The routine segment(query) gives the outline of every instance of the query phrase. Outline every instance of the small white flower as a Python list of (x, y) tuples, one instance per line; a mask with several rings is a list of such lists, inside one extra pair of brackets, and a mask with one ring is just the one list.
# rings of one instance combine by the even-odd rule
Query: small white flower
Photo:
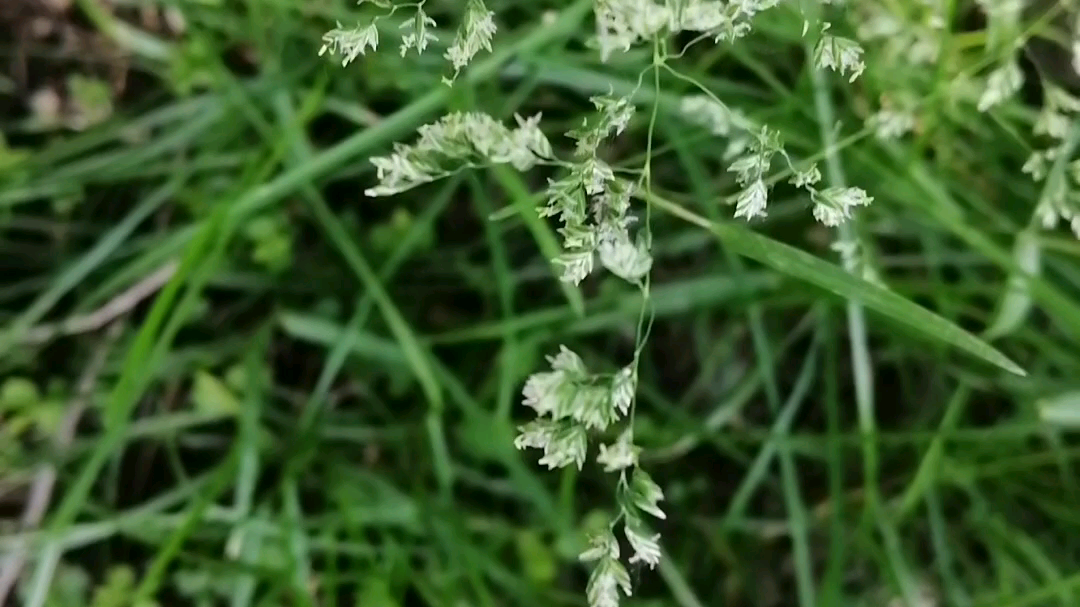
[(821, 69), (831, 69), (841, 74), (850, 73), (849, 82), (853, 82), (865, 69), (865, 65), (862, 60), (863, 49), (858, 43), (847, 38), (834, 36), (823, 33), (814, 50), (813, 57), (815, 66)]
[(816, 204), (813, 209), (813, 214), (815, 219), (824, 225), (834, 227), (843, 223), (850, 217), (849, 212), (846, 207), (841, 207), (823, 204)]
[(587, 600), (590, 607), (618, 607), (620, 598), (620, 590), (626, 596), (631, 596), (630, 577), (624, 566), (617, 560), (613, 558), (602, 558), (597, 564), (590, 576), (586, 591)]
[(661, 550), (658, 542), (660, 534), (647, 535), (644, 530), (628, 522), (624, 527), (624, 533), (633, 552), (629, 559), (630, 564), (640, 562), (654, 568), (659, 563), (661, 556)]
[(658, 502), (664, 498), (661, 488), (653, 481), (649, 475), (639, 468), (636, 468), (631, 479), (629, 493), (632, 504), (638, 509), (660, 519), (666, 519), (666, 514), (658, 507)]
[(620, 370), (613, 379), (611, 391), (613, 406), (624, 416), (628, 414), (636, 389), (636, 375), (633, 367), (629, 365)]
[(529, 150), (535, 157), (546, 160), (555, 156), (550, 142), (539, 126), (542, 115), (538, 113), (528, 118), (523, 118), (518, 115), (514, 116), (519, 127), (513, 133), (517, 148)]
[(604, 471), (609, 473), (632, 467), (637, 465), (640, 448), (632, 444), (632, 431), (628, 428), (622, 432), (613, 444), (609, 445), (600, 444), (599, 453), (596, 462), (604, 466)]
[(556, 422), (546, 419), (539, 419), (528, 423), (519, 427), (519, 433), (514, 442), (515, 447), (520, 450), (528, 448), (534, 448), (546, 450), (550, 443), (558, 426)]
[(736, 181), (744, 188), (764, 178), (770, 168), (773, 156), (783, 150), (779, 132), (764, 126), (745, 141), (745, 153), (729, 166), (728, 171), (736, 174)]
[(915, 126), (915, 116), (909, 112), (888, 108), (883, 108), (869, 118), (867, 122), (874, 131), (877, 138), (883, 140), (889, 140), (896, 139), (914, 130)]
[(564, 345), (559, 345), (559, 351), (556, 355), (547, 357), (548, 362), (554, 371), (568, 373), (579, 378), (587, 374), (587, 369), (583, 361), (578, 354), (568, 348)]
[(367, 48), (376, 51), (379, 41), (378, 30), (374, 22), (365, 27), (358, 26), (350, 30), (343, 29), (340, 21), (336, 27), (325, 34), (322, 39), (323, 44), (318, 53), (320, 57), (326, 53), (341, 57), (341, 63), (343, 67), (347, 65), (361, 55), (365, 55)]
[(428, 31), (428, 27), (435, 27), (436, 22), (425, 13), (422, 8), (418, 7), (412, 19), (405, 20), (400, 27), (407, 31), (402, 37), (399, 49), (403, 58), (410, 49), (415, 49), (418, 54), (422, 54), (426, 49), (429, 43), (438, 40), (436, 36)]
[(608, 182), (614, 180), (614, 173), (610, 166), (598, 158), (594, 157), (589, 157), (580, 165), (580, 174), (586, 193), (591, 196), (598, 195), (602, 193), (606, 190)]
[(601, 139), (620, 135), (628, 125), (633, 116), (635, 109), (631, 99), (625, 96), (618, 97), (611, 95), (603, 95), (590, 98), (600, 117), (600, 130)]
[(577, 424), (571, 423), (559, 423), (548, 437), (548, 441), (544, 448), (544, 455), (538, 463), (552, 469), (575, 465), (580, 471), (586, 458), (587, 446), (587, 436), (585, 428)]
[(577, 285), (593, 271), (595, 252), (589, 249), (584, 251), (565, 251), (558, 257), (554, 261), (555, 264), (562, 267), (562, 272), (559, 277), (560, 281), (572, 284)]
[(604, 430), (617, 420), (617, 415), (612, 405), (609, 389), (602, 385), (578, 385), (567, 411), (574, 420), (580, 422), (587, 429)]
[(594, 11), (596, 18), (597, 38), (602, 62), (606, 61), (614, 51), (627, 51), (632, 46), (640, 41), (652, 38), (668, 24), (670, 16), (666, 5), (657, 3), (652, 0), (596, 0)]
[(1047, 154), (1043, 151), (1034, 151), (1029, 157), (1022, 167), (1022, 172), (1031, 175), (1035, 181), (1040, 181), (1046, 176), (1047, 170)]
[(1043, 204), (1036, 207), (1036, 214), (1039, 219), (1041, 226), (1045, 229), (1052, 229), (1057, 226), (1059, 219), (1057, 212), (1051, 205)]
[(688, 120), (700, 126), (707, 128), (712, 135), (727, 136), (733, 127), (733, 114), (729, 108), (706, 95), (693, 95), (684, 97), (680, 101), (680, 113)]
[(736, 200), (736, 209), (734, 217), (743, 217), (749, 220), (755, 217), (765, 217), (767, 214), (765, 209), (767, 202), (767, 189), (763, 179), (758, 179), (742, 190)]
[(557, 410), (559, 403), (559, 390), (566, 380), (565, 373), (558, 371), (553, 372), (540, 372), (532, 374), (527, 380), (523, 389), (523, 404), (532, 408), (540, 415), (550, 414)]
[(579, 560), (583, 562), (587, 562), (605, 559), (618, 559), (620, 555), (620, 551), (618, 543), (615, 537), (608, 528), (604, 532), (594, 535), (589, 538), (589, 547), (579, 555)]
[(1062, 140), (1066, 137), (1067, 132), (1071, 122), (1070, 118), (1065, 114), (1047, 104), (1039, 114), (1033, 127), (1033, 132), (1037, 135), (1046, 135), (1055, 139)]
[(869, 205), (873, 200), (863, 189), (854, 187), (831, 187), (824, 190), (811, 192), (811, 197), (814, 204), (813, 213), (815, 219), (827, 226), (834, 227), (849, 219), (854, 207)]
[(597, 150), (602, 141), (612, 136), (617, 136), (623, 132), (633, 117), (634, 109), (633, 103), (629, 97), (618, 97), (611, 95), (605, 95), (589, 98), (596, 110), (595, 114), (582, 120), (581, 127), (567, 132), (567, 136), (577, 141), (575, 156), (585, 160), (596, 159)]
[(816, 164), (814, 164), (804, 170), (796, 171), (790, 181), (795, 187), (802, 188), (815, 185), (821, 180), (821, 174)]
[(1019, 91), (1023, 83), (1023, 75), (1018, 62), (1010, 61), (993, 71), (987, 79), (985, 88), (977, 103), (977, 111), (984, 112), (1006, 100)]
[(597, 250), (602, 265), (614, 274), (629, 282), (636, 282), (648, 273), (652, 265), (652, 259), (642, 240), (638, 240), (637, 244), (630, 242), (629, 236), (624, 232), (614, 237), (601, 240)]

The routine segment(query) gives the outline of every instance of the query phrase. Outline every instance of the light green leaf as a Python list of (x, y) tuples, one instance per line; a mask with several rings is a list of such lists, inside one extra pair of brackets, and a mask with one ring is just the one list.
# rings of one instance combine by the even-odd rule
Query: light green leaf
[(548, 544), (544, 542), (536, 532), (531, 530), (522, 530), (515, 534), (515, 541), (517, 552), (527, 579), (542, 585), (551, 583), (557, 575), (557, 562), (555, 556)]
[(394, 598), (389, 582), (384, 577), (368, 576), (362, 584), (357, 597), (357, 604), (372, 607), (398, 607), (399, 603)]
[(1036, 403), (1036, 408), (1040, 418), (1043, 422), (1059, 428), (1080, 428), (1080, 391), (1073, 391), (1042, 399)]
[(238, 414), (241, 409), (239, 401), (229, 388), (219, 379), (207, 372), (200, 370), (195, 373), (192, 391), (192, 403), (198, 412), (230, 417)]
[(24, 410), (38, 404), (42, 398), (37, 386), (30, 380), (24, 377), (14, 376), (5, 380), (0, 386), (0, 411), (8, 412)]
[(1040, 249), (1034, 233), (1030, 230), (1019, 233), (1014, 244), (1013, 255), (1016, 268), (1008, 280), (1008, 285), (994, 320), (984, 333), (985, 339), (996, 339), (1016, 331), (1023, 323), (1031, 309), (1033, 301), (1030, 290), (1030, 277), (1037, 277), (1040, 272)]
[(649, 194), (648, 198), (651, 204), (679, 218), (711, 231), (735, 252), (755, 260), (784, 274), (817, 286), (840, 296), (857, 302), (872, 310), (939, 342), (954, 347), (1020, 376), (1025, 376), (1026, 372), (1006, 356), (982, 340), (950, 321), (912, 302), (885, 288), (851, 275), (842, 269), (811, 254), (761, 235), (745, 227), (732, 223), (714, 223), (671, 201)]

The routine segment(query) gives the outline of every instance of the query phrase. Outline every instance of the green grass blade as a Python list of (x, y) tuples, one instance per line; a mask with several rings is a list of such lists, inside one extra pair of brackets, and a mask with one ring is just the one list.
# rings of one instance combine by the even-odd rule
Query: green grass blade
[(884, 288), (850, 275), (840, 268), (806, 252), (754, 232), (750, 229), (734, 224), (712, 222), (675, 203), (655, 195), (649, 195), (650, 203), (674, 216), (711, 231), (733, 250), (787, 275), (813, 284), (839, 296), (858, 302), (870, 309), (939, 342), (959, 349), (1017, 375), (1025, 376), (1026, 372), (1013, 361), (987, 343), (948, 320)]

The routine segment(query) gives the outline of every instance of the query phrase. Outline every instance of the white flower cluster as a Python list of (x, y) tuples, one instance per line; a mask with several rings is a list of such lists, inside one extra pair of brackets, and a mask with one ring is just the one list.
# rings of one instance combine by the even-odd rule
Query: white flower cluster
[(813, 208), (813, 215), (815, 219), (826, 226), (833, 227), (840, 225), (850, 219), (855, 208), (871, 204), (874, 200), (863, 189), (856, 187), (847, 187), (833, 186), (822, 189), (817, 189), (816, 184), (821, 180), (821, 175), (816, 165), (810, 165), (807, 169), (797, 170), (788, 181), (795, 186), (809, 191)]
[[(630, 366), (610, 377), (589, 373), (579, 355), (561, 345), (558, 355), (547, 357), (552, 371), (534, 373), (529, 377), (523, 389), (523, 404), (535, 410), (539, 418), (519, 428), (520, 433), (514, 443), (519, 449), (536, 448), (544, 450), (540, 462), (551, 469), (572, 465), (583, 468), (587, 447), (587, 430), (603, 431), (628, 414), (633, 401), (636, 385), (636, 378)], [(612, 452), (604, 455), (605, 466), (612, 467), (612, 462), (623, 464), (613, 469), (621, 469), (636, 464), (636, 453), (629, 457), (617, 455), (618, 447), (612, 446)]]
[(650, 271), (652, 261), (647, 237), (631, 238), (629, 229), (635, 218), (628, 213), (634, 186), (616, 176), (613, 169), (599, 157), (599, 148), (604, 140), (623, 131), (632, 117), (635, 108), (627, 97), (599, 96), (591, 99), (597, 111), (593, 117), (584, 121), (580, 128), (571, 131), (566, 134), (576, 141), (574, 159), (565, 175), (557, 180), (549, 180), (545, 205), (540, 210), (541, 216), (558, 218), (562, 225), (558, 230), (563, 237), (563, 253), (554, 261), (561, 269), (561, 280), (577, 285), (594, 270), (596, 258), (612, 273), (629, 282), (637, 283)]
[(377, 170), (378, 185), (364, 191), (367, 196), (383, 196), (398, 193), (449, 175), (462, 168), (487, 164), (510, 164), (520, 171), (524, 171), (553, 156), (551, 145), (539, 127), (540, 113), (527, 119), (516, 115), (517, 128), (510, 128), (486, 114), (475, 112), (454, 112), (446, 115), (434, 123), (421, 126), (418, 130), (419, 139), (411, 145), (396, 143), (392, 155), (370, 158)]
[(626, 51), (639, 42), (650, 40), (657, 36), (666, 36), (685, 31), (694, 32), (713, 38), (717, 42), (734, 40), (745, 35), (750, 31), (751, 21), (757, 14), (778, 4), (780, 0), (595, 0), (595, 10), (597, 29), (597, 38), (601, 59), (605, 62), (615, 51)]
[[(340, 22), (323, 36), (323, 44), (318, 55), (330, 54), (341, 58), (342, 67), (369, 51), (376, 51), (379, 43), (378, 22), (393, 15), (400, 8), (409, 7), (414, 9), (413, 15), (400, 23), (399, 27), (402, 31), (399, 48), (402, 58), (412, 49), (418, 54), (424, 53), (431, 42), (439, 40), (432, 30), (437, 23), (424, 10), (425, 0), (415, 4), (395, 5), (389, 0), (360, 0), (360, 4), (369, 3), (387, 12), (376, 16), (367, 24), (359, 24), (353, 28), (345, 28)], [(491, 52), (491, 41), (497, 30), (494, 20), (494, 13), (488, 10), (483, 0), (467, 0), (464, 17), (452, 43), (443, 55), (454, 68), (453, 77), (444, 79), (449, 84), (481, 49)]]
[[(1072, 127), (1080, 116), (1080, 100), (1059, 88), (1050, 86), (1046, 90), (1044, 105), (1034, 125), (1034, 134), (1049, 138), (1052, 142), (1048, 148), (1034, 151), (1023, 166), (1021, 171), (1031, 175), (1035, 181), (1044, 181), (1049, 175), (1049, 167), (1066, 152), (1066, 140)], [(1047, 186), (1047, 194), (1036, 209), (1036, 215), (1045, 229), (1053, 229), (1062, 221), (1068, 224), (1076, 236), (1080, 239), (1080, 160), (1070, 160), (1066, 173)]]
[[(623, 533), (632, 552), (627, 561), (631, 564), (639, 563), (654, 568), (659, 562), (663, 554), (659, 544), (660, 533), (651, 533), (643, 519), (644, 512), (662, 520), (666, 516), (657, 504), (664, 498), (660, 488), (641, 468), (635, 468), (628, 481), (624, 478), (620, 493), (620, 518), (623, 522)], [(618, 607), (621, 595), (632, 596), (630, 577), (622, 562), (619, 542), (615, 535), (613, 525), (590, 538), (589, 547), (578, 557), (581, 561), (594, 563), (588, 582), (586, 593), (589, 607)]]
[(816, 187), (822, 176), (815, 164), (798, 170), (794, 165), (783, 148), (779, 132), (766, 126), (753, 130), (746, 118), (710, 96), (694, 95), (683, 98), (680, 103), (680, 110), (686, 119), (706, 128), (716, 136), (732, 136), (725, 158), (736, 157), (729, 167), (741, 189), (736, 196), (734, 217), (748, 219), (767, 216), (767, 204), (770, 187), (767, 182), (774, 157), (779, 153), (787, 163), (793, 174), (789, 182), (796, 187), (805, 189), (810, 193), (815, 219), (827, 226), (836, 226), (849, 219), (856, 207), (869, 205), (873, 199), (863, 189), (852, 187), (833, 187), (822, 189)]
[[(518, 449), (533, 448), (544, 451), (539, 463), (551, 469), (574, 465), (581, 469), (587, 457), (589, 432), (604, 432), (629, 414), (636, 388), (636, 374), (633, 365), (625, 367), (613, 375), (590, 374), (579, 355), (561, 345), (559, 354), (547, 358), (552, 370), (531, 375), (523, 388), (523, 404), (534, 409), (538, 418), (520, 427), (515, 443)], [(607, 529), (590, 540), (590, 546), (580, 556), (580, 560), (595, 563), (588, 583), (587, 596), (590, 607), (617, 607), (621, 594), (631, 596), (630, 578), (620, 558), (619, 543), (614, 534), (615, 523), (622, 520), (624, 534), (632, 552), (627, 562), (655, 566), (660, 560), (659, 534), (650, 532), (644, 522), (644, 513), (664, 520), (665, 514), (658, 504), (663, 498), (663, 491), (638, 465), (639, 448), (633, 444), (632, 429), (628, 425), (611, 444), (600, 444), (596, 461), (608, 473), (620, 473), (619, 514)]]
[(747, 151), (727, 169), (736, 174), (736, 180), (742, 188), (736, 199), (736, 208), (734, 216), (748, 219), (767, 216), (766, 207), (769, 188), (766, 184), (765, 180), (771, 167), (773, 157), (782, 150), (779, 133), (764, 125), (751, 142)]

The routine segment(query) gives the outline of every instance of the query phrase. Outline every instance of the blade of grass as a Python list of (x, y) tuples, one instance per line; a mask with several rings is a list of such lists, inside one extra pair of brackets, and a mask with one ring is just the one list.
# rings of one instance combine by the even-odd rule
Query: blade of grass
[(898, 520), (904, 519), (913, 511), (920, 501), (933, 487), (937, 480), (936, 476), (942, 465), (946, 433), (954, 429), (965, 409), (970, 393), (969, 386), (961, 383), (947, 405), (941, 422), (932, 442), (928, 447), (912, 479), (903, 494), (895, 513)]
[(142, 222), (172, 197), (182, 186), (186, 177), (184, 173), (180, 173), (149, 195), (126, 216), (120, 223), (110, 230), (88, 251), (77, 261), (63, 271), (51, 281), (49, 288), (42, 293), (12, 322), (0, 341), (0, 356), (4, 355), (9, 348), (19, 343), (27, 330), (40, 321), (57, 302), (76, 287), (122, 245)]
[[(445, 443), (445, 432), (443, 418), (445, 406), (441, 387), (432, 370), (430, 361), (431, 353), (421, 346), (414, 332), (391, 298), (359, 248), (351, 239), (347, 230), (329, 208), (322, 196), (311, 183), (301, 185), (301, 192), (317, 222), (371, 297), (400, 346), (409, 366), (420, 385), (430, 407), (425, 423), (429, 435), (437, 476), (444, 498), (449, 499), (453, 484), (453, 473), (449, 453)], [(294, 142), (292, 154), (295, 163), (299, 165), (312, 159), (310, 146), (303, 134), (293, 128), (290, 133)], [(278, 108), (284, 115), (283, 125), (296, 124), (290, 119), (291, 109), (279, 102)]]
[(739, 225), (712, 222), (676, 203), (655, 195), (648, 195), (650, 203), (673, 216), (713, 232), (736, 252), (759, 262), (793, 278), (813, 284), (842, 297), (855, 301), (935, 341), (952, 346), (1012, 373), (1024, 376), (1025, 371), (999, 351), (955, 324), (882, 287), (852, 276), (836, 266), (806, 252), (761, 235)]

